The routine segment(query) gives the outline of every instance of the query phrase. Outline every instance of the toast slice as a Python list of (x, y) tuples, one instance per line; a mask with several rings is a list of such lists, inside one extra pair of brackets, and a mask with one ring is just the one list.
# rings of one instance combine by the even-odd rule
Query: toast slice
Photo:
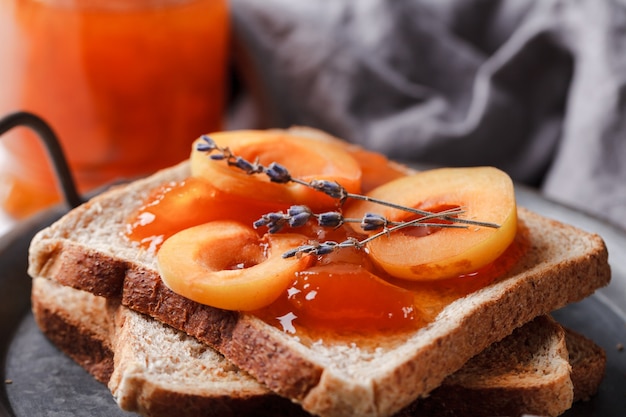
[(472, 357), (532, 319), (590, 295), (611, 280), (606, 247), (600, 237), (519, 208), (520, 238), (527, 239), (527, 248), (515, 265), (493, 283), (464, 297), (450, 302), (429, 325), (411, 333), (371, 337), (364, 335), (350, 340), (329, 338), (312, 340), (288, 334), (250, 314), (221, 310), (193, 302), (171, 291), (161, 282), (154, 253), (140, 249), (124, 237), (125, 220), (140, 206), (154, 188), (167, 182), (184, 180), (189, 174), (189, 164), (185, 162), (144, 179), (107, 191), (72, 211), (55, 223), (37, 234), (31, 244), (29, 273), (34, 277), (40, 276), (111, 299), (120, 299), (122, 304), (138, 312), (147, 314), (208, 344), (273, 391), (300, 403), (306, 411), (322, 416), (389, 416), (407, 406), (416, 399), (427, 395)]
[(574, 388), (574, 401), (586, 401), (596, 394), (606, 370), (606, 352), (599, 346), (585, 336), (570, 329), (565, 328), (565, 332), (566, 344), (568, 348), (569, 360), (572, 367), (570, 377), (572, 380)]
[[(215, 415), (270, 415), (291, 416), (308, 415), (296, 405), (272, 393), (207, 346), (174, 329), (124, 307), (106, 305), (105, 300), (83, 291), (78, 291), (41, 278), (33, 280), (32, 302), (34, 314), (38, 324), (49, 339), (98, 379), (109, 387), (121, 408), (151, 416), (194, 415), (200, 410), (215, 410)], [(467, 363), (461, 370), (450, 376), (428, 398), (417, 401), (402, 411), (399, 415), (557, 415), (564, 411), (553, 399), (558, 397), (571, 398), (572, 390), (580, 399), (594, 395), (604, 373), (605, 352), (591, 341), (568, 330), (564, 333), (557, 324), (547, 317), (540, 317), (515, 331), (502, 341), (491, 346)], [(76, 354), (86, 345), (91, 346), (91, 358)], [(570, 352), (571, 374), (566, 359), (564, 342)]]
[(105, 384), (110, 380), (114, 367), (114, 355), (111, 336), (114, 330), (112, 317), (107, 312), (107, 302), (104, 298), (94, 296), (86, 292), (71, 289), (41, 278), (37, 278), (32, 281), (31, 302), (31, 307), (34, 318), (38, 326), (51, 342), (99, 381)]
[(221, 416), (250, 415), (291, 417), (308, 416), (300, 407), (288, 400), (273, 393), (230, 363), (216, 351), (181, 332), (118, 305), (113, 305), (103, 298), (37, 277), (33, 282), (31, 297), (32, 310), (36, 323), (49, 340), (99, 381), (107, 385), (119, 406), (126, 411), (138, 412), (147, 416), (176, 416), (210, 415)]

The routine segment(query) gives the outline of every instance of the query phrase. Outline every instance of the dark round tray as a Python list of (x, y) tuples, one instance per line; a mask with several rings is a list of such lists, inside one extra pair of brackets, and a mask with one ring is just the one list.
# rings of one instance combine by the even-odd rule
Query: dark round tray
[[(4, 383), (0, 392), (0, 416), (125, 416), (133, 415), (119, 410), (106, 386), (96, 381), (80, 367), (50, 344), (36, 326), (29, 308), (30, 279), (26, 272), (28, 245), (33, 235), (62, 215), (67, 210), (57, 207), (21, 224), (0, 240), (0, 344), (1, 372)], [(589, 401), (577, 403), (565, 416), (626, 417), (626, 352), (619, 349), (620, 344), (626, 344), (626, 233), (620, 229), (543, 198), (534, 192), (523, 187), (517, 187), (519, 204), (545, 215), (600, 234), (606, 240), (613, 275), (611, 284), (581, 302), (570, 305), (554, 313), (555, 318), (563, 324), (591, 338), (606, 350), (608, 362), (606, 375), (597, 396)]]

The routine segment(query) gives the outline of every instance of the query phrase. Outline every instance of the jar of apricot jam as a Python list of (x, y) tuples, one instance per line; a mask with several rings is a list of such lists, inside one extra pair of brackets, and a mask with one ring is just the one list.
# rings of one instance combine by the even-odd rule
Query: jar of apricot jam
[[(83, 192), (115, 180), (133, 178), (179, 162), (189, 156), (192, 141), (201, 134), (221, 128), (225, 98), (228, 31), (228, 0), (0, 0), (0, 115), (19, 110), (34, 112), (48, 122), (58, 135), (79, 188)], [(0, 205), (13, 216), (21, 217), (58, 200), (54, 177), (43, 146), (30, 131), (18, 127), (0, 138), (0, 145), (8, 156), (8, 162), (0, 167)]]

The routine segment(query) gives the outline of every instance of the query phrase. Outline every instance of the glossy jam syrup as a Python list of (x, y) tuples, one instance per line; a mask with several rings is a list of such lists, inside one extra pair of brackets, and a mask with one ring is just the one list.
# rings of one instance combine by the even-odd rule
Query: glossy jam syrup
[[(345, 248), (317, 258), (310, 268), (298, 272), (282, 296), (272, 304), (253, 313), (268, 323), (284, 331), (300, 336), (312, 336), (331, 333), (336, 336), (345, 335), (404, 332), (419, 328), (432, 321), (441, 310), (454, 301), (486, 286), (505, 275), (524, 252), (526, 245), (525, 234), (521, 225), (516, 240), (498, 260), (474, 273), (455, 278), (430, 282), (418, 282), (396, 279), (377, 269), (368, 257), (365, 249)], [(158, 250), (158, 243), (177, 231), (212, 220), (233, 219), (250, 225), (264, 214), (283, 209), (275, 207), (258, 205), (250, 201), (219, 192), (206, 182), (197, 178), (190, 178), (182, 182), (166, 185), (156, 190), (128, 223), (128, 237)], [(310, 221), (303, 227), (283, 230), (304, 234), (319, 242), (330, 240), (340, 242), (349, 237), (364, 238), (347, 225), (337, 228), (323, 228)], [(261, 235), (266, 230), (258, 230)]]
[[(289, 333), (314, 337), (332, 332), (334, 338), (343, 335), (351, 337), (355, 334), (387, 333), (418, 329), (430, 322), (449, 304), (498, 280), (503, 279), (527, 248), (527, 238), (521, 229), (515, 240), (502, 256), (491, 264), (473, 273), (449, 279), (425, 282), (409, 281), (391, 277), (376, 269), (362, 251), (349, 249), (332, 254), (334, 261), (321, 257), (314, 266), (298, 274), (293, 283), (275, 303), (254, 313), (265, 321)], [(346, 255), (347, 263), (341, 262), (342, 255)]]
[(266, 205), (219, 191), (207, 182), (199, 178), (189, 177), (183, 181), (165, 184), (154, 190), (144, 203), (144, 205), (127, 220), (126, 231), (127, 237), (138, 242), (146, 249), (157, 250), (162, 242), (175, 233), (184, 229), (211, 221), (228, 219), (235, 220), (250, 226), (264, 214), (269, 212), (282, 210), (284, 207), (271, 204)]
[(317, 265), (298, 273), (296, 279), (283, 296), (272, 305), (256, 314), (268, 322), (277, 326), (289, 333), (298, 334), (302, 328), (313, 330), (351, 332), (374, 331), (396, 331), (420, 326), (425, 323), (424, 317), (415, 306), (413, 293), (400, 287), (392, 285), (379, 278), (362, 266), (343, 263), (331, 263), (324, 265)]

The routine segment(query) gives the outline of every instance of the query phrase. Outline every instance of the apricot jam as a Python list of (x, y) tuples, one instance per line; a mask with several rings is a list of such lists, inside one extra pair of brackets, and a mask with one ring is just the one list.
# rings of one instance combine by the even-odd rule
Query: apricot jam
[[(415, 330), (428, 324), (449, 304), (500, 279), (504, 279), (526, 248), (527, 242), (523, 224), (519, 223), (515, 239), (505, 252), (493, 262), (469, 274), (435, 281), (411, 281), (393, 277), (375, 265), (364, 249), (349, 248), (338, 250), (324, 256), (317, 257), (304, 268), (293, 273), (290, 283), (274, 302), (251, 312), (267, 323), (289, 333), (306, 338), (312, 338), (332, 333), (333, 337), (350, 337), (358, 335), (401, 333)], [(213, 220), (235, 220), (240, 223), (250, 225), (264, 214), (287, 209), (268, 202), (263, 203), (220, 191), (200, 178), (190, 177), (184, 181), (165, 185), (155, 190), (128, 222), (128, 238), (157, 251), (161, 242), (176, 232)], [(364, 237), (348, 224), (337, 228), (322, 228), (311, 220), (303, 227), (292, 229), (286, 228), (282, 233), (298, 233), (318, 242), (329, 240), (340, 242), (350, 237), (360, 239)], [(243, 260), (237, 269), (247, 269)], [(261, 236), (266, 231), (262, 229), (256, 232)], [(262, 262), (256, 259), (254, 265)], [(223, 248), (214, 248), (217, 252)]]
[(141, 208), (127, 220), (126, 229), (126, 234), (128, 238), (139, 243), (146, 249), (156, 250), (164, 240), (181, 230), (215, 220), (235, 220), (250, 225), (265, 213), (284, 209), (283, 206), (269, 203), (263, 204), (244, 198), (228, 194), (216, 189), (209, 183), (197, 177), (189, 177), (183, 181), (165, 184), (155, 189), (146, 200)]
[(260, 318), (286, 332), (316, 338), (332, 332), (333, 337), (361, 335), (374, 333), (384, 334), (415, 330), (428, 324), (449, 304), (498, 280), (503, 279), (527, 248), (528, 244), (526, 233), (521, 225), (513, 244), (496, 261), (470, 274), (444, 280), (426, 281), (409, 281), (392, 277), (372, 265), (362, 253), (363, 265), (356, 265), (357, 255), (346, 250), (350, 263), (341, 263), (342, 252), (332, 254), (336, 259), (331, 263), (320, 257), (314, 266), (298, 273), (293, 283), (275, 303), (254, 313)]
[(414, 295), (411, 291), (389, 284), (359, 265), (341, 263), (314, 266), (298, 273), (296, 279), (283, 296), (272, 305), (255, 313), (271, 324), (278, 325), (286, 332), (297, 333), (300, 328), (338, 331), (359, 332), (363, 329), (381, 331), (397, 331), (425, 324), (425, 319), (415, 306)]

